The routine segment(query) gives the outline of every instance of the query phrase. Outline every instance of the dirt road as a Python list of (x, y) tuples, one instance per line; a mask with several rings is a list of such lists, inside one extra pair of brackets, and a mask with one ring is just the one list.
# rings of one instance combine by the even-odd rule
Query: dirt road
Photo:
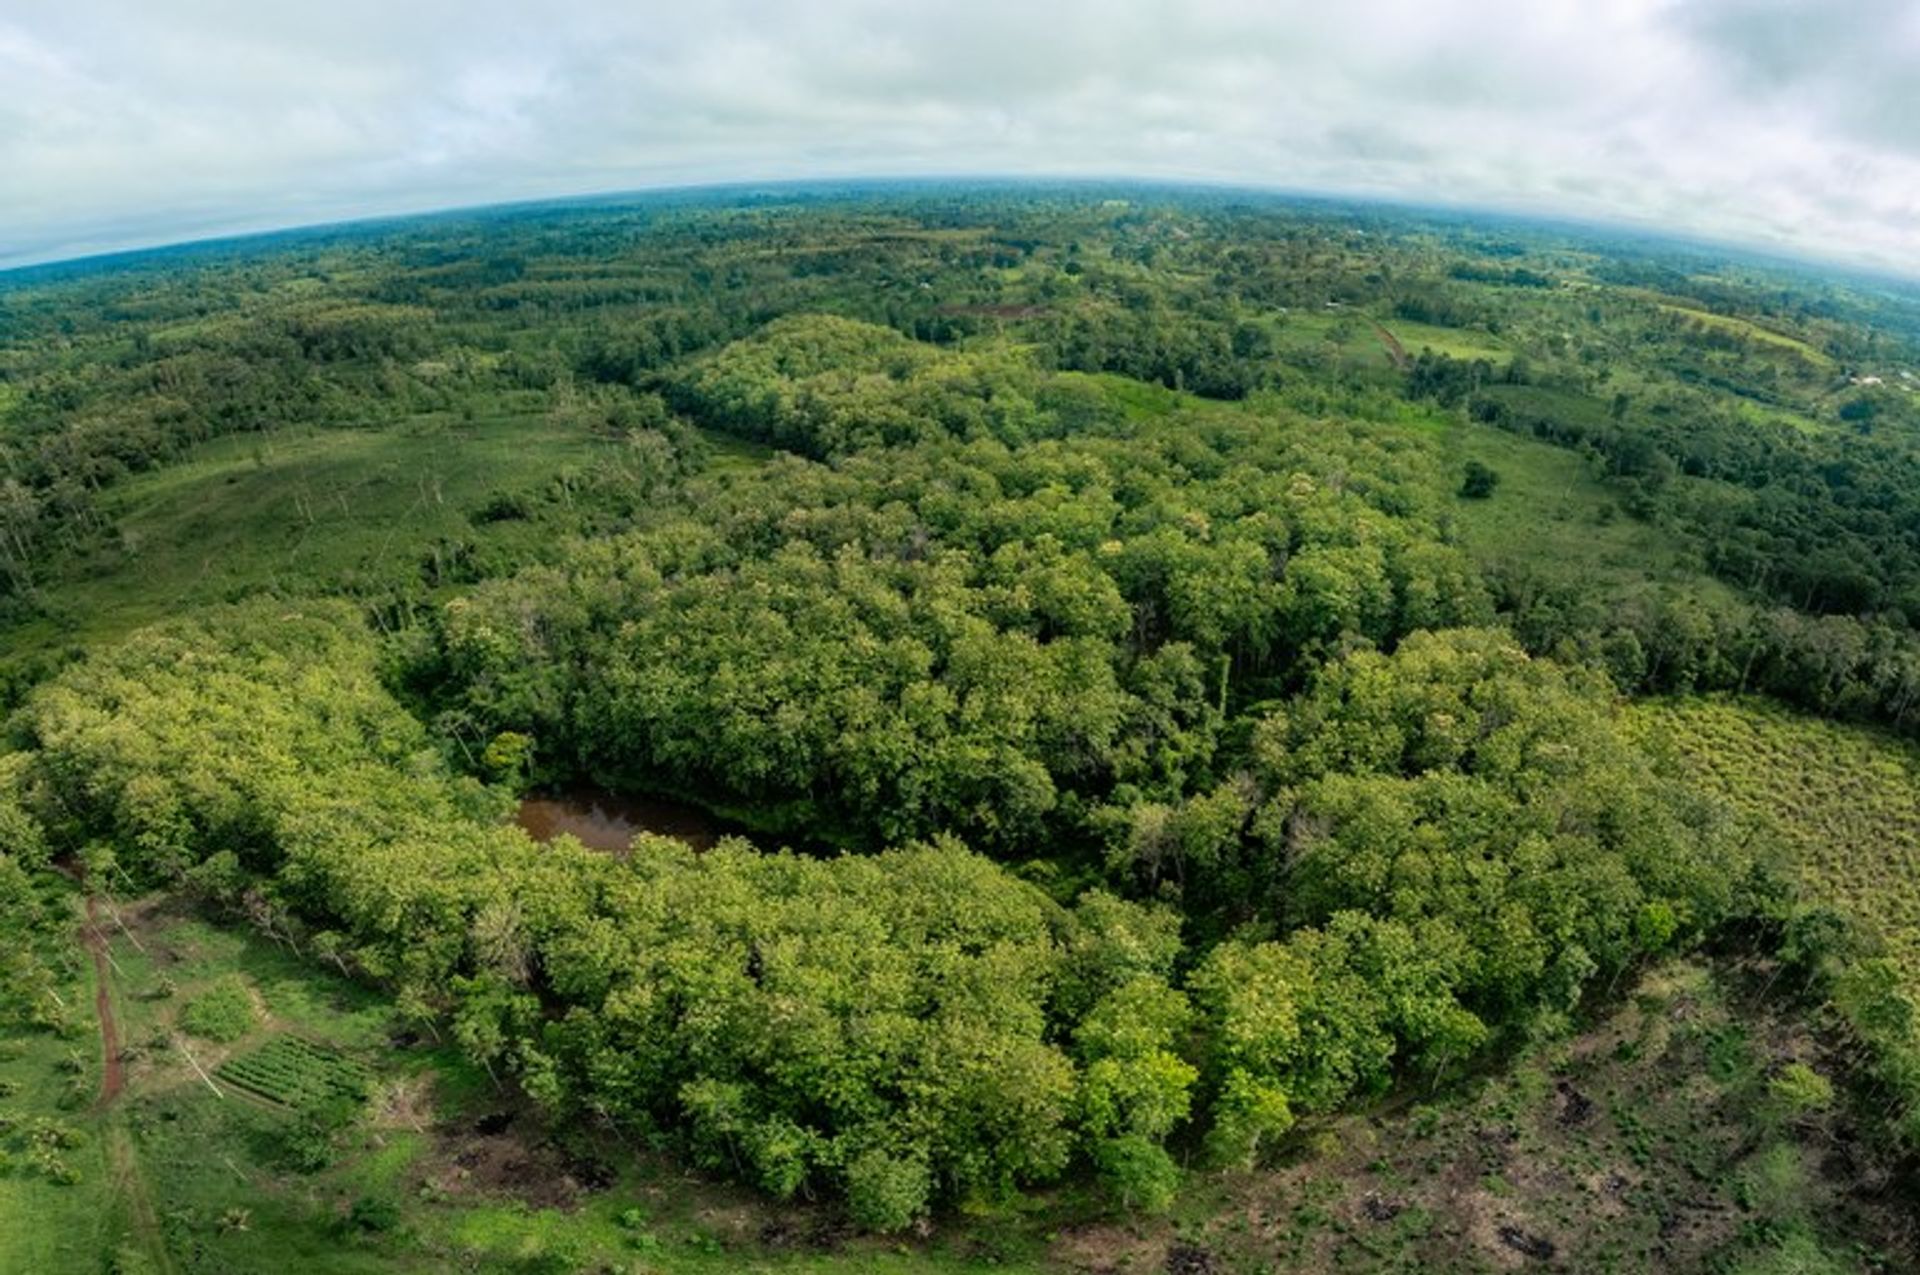
[[(170, 1275), (176, 1269), (168, 1252), (151, 1193), (130, 1134), (122, 1119), (110, 1115), (103, 1121), (102, 1130), (109, 1171), (116, 1195), (125, 1209), (130, 1241), (147, 1254), (155, 1270)], [(100, 905), (97, 897), (89, 894), (86, 900), (86, 921), (81, 936), (94, 964), (96, 979), (95, 1006), (100, 1028), (103, 1056), (103, 1081), (94, 1106), (95, 1113), (105, 1112), (125, 1088), (125, 1070), (111, 989), (112, 962), (106, 934), (100, 923)]]
[(1399, 339), (1383, 325), (1376, 321), (1372, 324), (1380, 338), (1390, 359), (1398, 371), (1405, 372), (1411, 367), (1411, 360)]

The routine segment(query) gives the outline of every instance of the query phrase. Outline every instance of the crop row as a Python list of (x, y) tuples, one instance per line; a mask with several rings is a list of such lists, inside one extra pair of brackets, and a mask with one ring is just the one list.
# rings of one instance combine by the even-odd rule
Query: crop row
[(215, 1072), (220, 1079), (274, 1102), (296, 1107), (343, 1098), (355, 1102), (364, 1100), (370, 1078), (364, 1067), (328, 1049), (293, 1036), (280, 1036), (249, 1053), (227, 1060)]

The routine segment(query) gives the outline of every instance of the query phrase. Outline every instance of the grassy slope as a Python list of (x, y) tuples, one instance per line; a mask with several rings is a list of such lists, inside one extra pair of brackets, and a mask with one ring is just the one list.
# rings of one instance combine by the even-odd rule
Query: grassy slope
[[(1369, 313), (1363, 309), (1340, 309), (1317, 312), (1298, 312), (1285, 315), (1271, 328), (1277, 345), (1281, 350), (1313, 352), (1325, 356), (1334, 367), (1377, 375), (1385, 381), (1395, 373), (1393, 363)], [(1462, 360), (1485, 359), (1497, 367), (1505, 364), (1513, 353), (1497, 336), (1481, 331), (1437, 326), (1389, 317), (1379, 322), (1399, 340), (1408, 357), (1417, 357), (1424, 349)]]
[(1469, 459), (1481, 461), (1500, 474), (1500, 482), (1491, 499), (1458, 501), (1455, 521), (1462, 546), (1485, 564), (1520, 563), (1628, 593), (1650, 582), (1681, 583), (1701, 593), (1725, 594), (1728, 587), (1705, 574), (1681, 541), (1656, 526), (1632, 518), (1618, 508), (1615, 493), (1593, 474), (1577, 454), (1488, 426), (1458, 422), (1437, 431), (1449, 473), (1460, 473)]
[(1790, 352), (1816, 371), (1825, 371), (1835, 366), (1832, 357), (1797, 337), (1748, 319), (1711, 312), (1683, 298), (1670, 297), (1643, 289), (1625, 288), (1620, 292), (1649, 302), (1665, 312), (1736, 336), (1774, 350)]
[(1689, 775), (1770, 826), (1787, 846), (1812, 895), (1847, 911), (1880, 933), (1894, 956), (1920, 989), (1920, 750), (1882, 731), (1800, 716), (1758, 699), (1696, 698), (1647, 704), (1635, 709), (1649, 745), (1670, 750)]
[(63, 579), (43, 590), (47, 614), (3, 634), (8, 655), (18, 657), (59, 645), (104, 642), (167, 615), (264, 589), (292, 592), (378, 589), (418, 580), (423, 556), (436, 540), (464, 538), (485, 551), (523, 552), (549, 531), (525, 522), (471, 524), (469, 517), (493, 491), (536, 491), (565, 470), (588, 470), (612, 447), (577, 426), (554, 424), (543, 416), (500, 414), (465, 423), (443, 416), (421, 418), (384, 430), (330, 430), (215, 440), (178, 465), (133, 478), (109, 492), (104, 511), (119, 530), (119, 542), (60, 563)]

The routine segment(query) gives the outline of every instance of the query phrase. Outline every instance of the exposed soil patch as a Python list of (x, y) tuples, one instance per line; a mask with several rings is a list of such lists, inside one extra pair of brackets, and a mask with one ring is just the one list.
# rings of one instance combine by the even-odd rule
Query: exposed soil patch
[(1163, 1268), (1167, 1275), (1212, 1275), (1221, 1268), (1217, 1266), (1213, 1255), (1208, 1249), (1186, 1242), (1177, 1242), (1169, 1248)]
[(1397, 337), (1382, 324), (1375, 321), (1372, 325), (1380, 338), (1389, 358), (1398, 371), (1405, 372), (1410, 369), (1412, 362), (1404, 347)]
[(1513, 1225), (1503, 1225), (1498, 1228), (1498, 1235), (1502, 1244), (1526, 1257), (1542, 1261), (1552, 1260), (1556, 1253), (1556, 1246), (1551, 1240)]
[(844, 1218), (816, 1210), (811, 1212), (769, 1219), (760, 1228), (757, 1238), (763, 1248), (776, 1251), (803, 1250), (825, 1252), (838, 1250), (857, 1235)]
[(513, 1123), (513, 1113), (505, 1111), (501, 1111), (487, 1114), (475, 1122), (474, 1133), (482, 1137), (494, 1137), (504, 1134)]
[(422, 1077), (403, 1077), (381, 1086), (374, 1109), (375, 1124), (388, 1128), (403, 1128), (425, 1133), (429, 1129), (432, 1119), (431, 1081)]
[(1560, 1123), (1565, 1126), (1574, 1126), (1583, 1124), (1592, 1117), (1595, 1111), (1595, 1102), (1567, 1080), (1561, 1079), (1556, 1087), (1561, 1098)]
[(438, 1128), (433, 1153), (424, 1159), (420, 1172), (425, 1183), (450, 1196), (489, 1197), (507, 1196), (535, 1207), (573, 1209), (587, 1196), (610, 1188), (618, 1179), (611, 1162), (566, 1146), (552, 1138), (538, 1120), (525, 1112), (502, 1109)]
[(597, 1193), (613, 1187), (618, 1179), (617, 1171), (606, 1161), (594, 1156), (569, 1155), (564, 1162), (568, 1177), (578, 1184), (581, 1190), (588, 1193)]
[(1388, 1222), (1400, 1215), (1404, 1210), (1405, 1205), (1401, 1201), (1384, 1196), (1376, 1192), (1368, 1192), (1362, 1203), (1362, 1212), (1372, 1222)]
[(1072, 1227), (1063, 1232), (1052, 1248), (1051, 1257), (1068, 1270), (1096, 1275), (1113, 1275), (1117, 1272), (1151, 1272), (1156, 1261), (1164, 1260), (1167, 1244), (1164, 1224), (1132, 1225), (1111, 1222)]
[(179, 965), (185, 957), (172, 932), (176, 923), (200, 917), (200, 909), (185, 896), (162, 895), (132, 900), (99, 899), (100, 911), (97, 926), (103, 936), (111, 939), (116, 935), (134, 947), (157, 969), (165, 970)]

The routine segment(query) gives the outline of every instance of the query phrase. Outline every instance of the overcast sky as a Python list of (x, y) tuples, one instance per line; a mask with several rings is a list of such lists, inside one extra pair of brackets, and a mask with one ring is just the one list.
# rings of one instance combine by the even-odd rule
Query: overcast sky
[(1185, 178), (1570, 214), (1846, 258), (1920, 274), (1920, 0), (970, 0), (936, 5), (905, 0), (553, 0), (524, 4), (469, 0), (0, 0), (0, 264), (373, 214), (718, 180), (940, 174), (1037, 174)]

